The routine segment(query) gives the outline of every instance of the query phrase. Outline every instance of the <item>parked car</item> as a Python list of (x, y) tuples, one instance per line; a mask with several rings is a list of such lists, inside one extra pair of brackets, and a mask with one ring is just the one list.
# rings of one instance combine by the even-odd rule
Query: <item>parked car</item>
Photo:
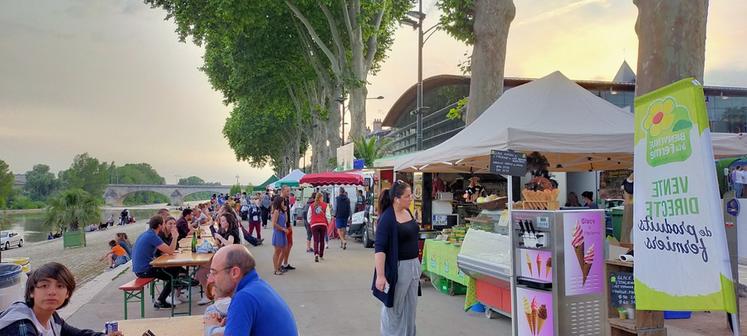
[(23, 247), (23, 237), (18, 233), (14, 231), (0, 231), (0, 245), (3, 249), (8, 250), (12, 246)]

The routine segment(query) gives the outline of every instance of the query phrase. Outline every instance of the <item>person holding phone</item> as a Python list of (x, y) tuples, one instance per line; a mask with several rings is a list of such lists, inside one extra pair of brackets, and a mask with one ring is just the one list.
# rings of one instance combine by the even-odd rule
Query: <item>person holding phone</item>
[(409, 209), (412, 198), (412, 189), (406, 182), (396, 181), (390, 189), (382, 192), (379, 202), (380, 217), (377, 225), (375, 247), (375, 269), (372, 287), (373, 293), (382, 303), (380, 330), (382, 335), (399, 335), (414, 336), (416, 332), (416, 309), (420, 288), (421, 265), (418, 256), (418, 250), (419, 227)]

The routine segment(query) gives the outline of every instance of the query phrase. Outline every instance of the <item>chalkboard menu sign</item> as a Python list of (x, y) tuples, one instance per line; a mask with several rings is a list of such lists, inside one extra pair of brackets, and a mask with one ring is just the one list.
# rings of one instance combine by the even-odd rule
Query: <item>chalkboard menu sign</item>
[(612, 306), (615, 307), (628, 306), (635, 305), (634, 283), (633, 272), (611, 272), (609, 278), (610, 298)]
[(525, 154), (511, 151), (503, 151), (491, 150), (490, 163), (490, 172), (496, 174), (515, 176), (522, 176), (526, 174), (526, 167), (527, 163)]

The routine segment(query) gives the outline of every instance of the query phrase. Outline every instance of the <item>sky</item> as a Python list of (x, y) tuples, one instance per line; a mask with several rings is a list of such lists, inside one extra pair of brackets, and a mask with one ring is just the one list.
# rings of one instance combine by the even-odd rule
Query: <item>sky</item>
[[(232, 184), (236, 182), (259, 184), (273, 173), (271, 167), (253, 168), (244, 162), (238, 162), (222, 134), (222, 128), (229, 109), (201, 71), (203, 49), (189, 42), (178, 42), (173, 21), (164, 21), (165, 12), (152, 8), (137, 0), (95, 1), (72, 0), (40, 1), (6, 0), (0, 6), (0, 126), (0, 159), (8, 163), (14, 173), (23, 173), (39, 163), (48, 164), (55, 172), (69, 167), (75, 155), (86, 152), (100, 160), (119, 164), (148, 162), (171, 184), (181, 177), (196, 175), (206, 180)], [(631, 1), (611, 0), (514, 0), (517, 13), (509, 31), (505, 76), (537, 78), (558, 69), (572, 79), (610, 80), (624, 59), (636, 70), (637, 38), (633, 29), (638, 11)], [(747, 12), (747, 0), (721, 0), (710, 2), (707, 32), (705, 84), (747, 87), (747, 59), (743, 55), (747, 31), (741, 13)], [(367, 119), (383, 118), (397, 98), (417, 80), (417, 32), (405, 25), (397, 30), (394, 44), (378, 74), (369, 76), (369, 97), (384, 96), (383, 100), (368, 100)], [(426, 44), (424, 50), (424, 77), (440, 74), (460, 74), (458, 64), (465, 60), (472, 49), (439, 30)], [(425, 28), (437, 24), (439, 13), (434, 0), (424, 0)]]

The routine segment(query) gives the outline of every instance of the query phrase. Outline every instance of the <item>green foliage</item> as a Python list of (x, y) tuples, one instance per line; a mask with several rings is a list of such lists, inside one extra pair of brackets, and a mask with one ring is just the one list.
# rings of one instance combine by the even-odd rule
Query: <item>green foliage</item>
[(68, 189), (81, 189), (98, 199), (103, 198), (104, 191), (110, 179), (110, 173), (114, 165), (103, 162), (99, 162), (97, 158), (90, 157), (88, 153), (75, 156), (73, 163), (69, 169), (59, 173), (59, 177), (63, 188)]
[(474, 19), (474, 0), (439, 0), (436, 5), (441, 9), (442, 15), (439, 20), (442, 28), (450, 35), (458, 40), (466, 43), (470, 45), (474, 43), (474, 33), (473, 29)]
[(196, 176), (189, 176), (191, 177), (183, 178), (179, 179), (178, 183), (176, 184), (181, 185), (203, 185), (207, 183), (202, 179)]
[(137, 164), (126, 164), (123, 166), (115, 168), (114, 177), (116, 179), (116, 183), (123, 184), (145, 184), (158, 185), (165, 184), (165, 179), (161, 176), (158, 173), (149, 163), (139, 163)]
[(139, 205), (148, 204), (154, 204), (169, 203), (169, 198), (159, 193), (148, 191), (139, 191), (127, 195), (123, 200), (123, 204), (127, 206)]
[(63, 191), (55, 197), (50, 199), (46, 211), (46, 216), (45, 221), (48, 225), (60, 228), (61, 229), (66, 227), (73, 231), (77, 230), (81, 227), (92, 223), (96, 223), (100, 221), (100, 200), (82, 189), (76, 188)]
[[(334, 88), (366, 86), (365, 79), (352, 70), (361, 69), (375, 73), (391, 45), (398, 22), (411, 7), (412, 0), (286, 0), (231, 0), (209, 1), (169, 0), (145, 0), (151, 7), (166, 10), (166, 19), (173, 19), (177, 26), (176, 30), (180, 40), (190, 38), (205, 49), (203, 69), (214, 89), (223, 93), (225, 104), (232, 104), (233, 109), (224, 126), (223, 133), (239, 160), (244, 160), (256, 167), (272, 164), (276, 167), (297, 164), (286, 160), (297, 157), (296, 152), (305, 152), (313, 131), (312, 124), (326, 122), (328, 110), (334, 103)], [(354, 67), (355, 61), (366, 62), (365, 58), (370, 49), (373, 56), (370, 66)], [(300, 17), (304, 18), (316, 35), (312, 40), (309, 28), (302, 24)], [(353, 45), (362, 46), (362, 52), (353, 53)], [(293, 15), (291, 8), (297, 9), (299, 15)]]
[(1, 160), (0, 161), (0, 208), (6, 207), (9, 196), (11, 195), (13, 184), (15, 180), (13, 173), (10, 170), (8, 164)]
[(231, 186), (229, 193), (231, 195), (233, 195), (241, 193), (242, 191), (241, 185), (237, 184), (235, 184)]
[(26, 182), (24, 186), (24, 189), (28, 194), (31, 200), (36, 201), (44, 201), (60, 188), (60, 182), (50, 170), (50, 166), (43, 164), (36, 164), (31, 170), (26, 172)]
[(447, 116), (446, 114), (447, 119), (451, 120), (455, 120), (462, 119), (463, 115), (463, 113), (466, 109), (466, 105), (467, 105), (469, 101), (469, 97), (464, 97), (458, 101), (456, 106), (448, 111)]
[(34, 201), (30, 198), (17, 190), (13, 190), (10, 195), (8, 199), (7, 208), (16, 210), (21, 209), (40, 209), (45, 207), (47, 205), (41, 201)]
[(390, 142), (388, 138), (369, 137), (371, 138), (359, 138), (354, 140), (354, 154), (356, 158), (364, 160), (366, 167), (373, 167), (374, 161), (384, 156), (388, 153)]
[(198, 192), (186, 195), (183, 200), (186, 202), (198, 201), (209, 200), (214, 192), (205, 191), (203, 192)]

